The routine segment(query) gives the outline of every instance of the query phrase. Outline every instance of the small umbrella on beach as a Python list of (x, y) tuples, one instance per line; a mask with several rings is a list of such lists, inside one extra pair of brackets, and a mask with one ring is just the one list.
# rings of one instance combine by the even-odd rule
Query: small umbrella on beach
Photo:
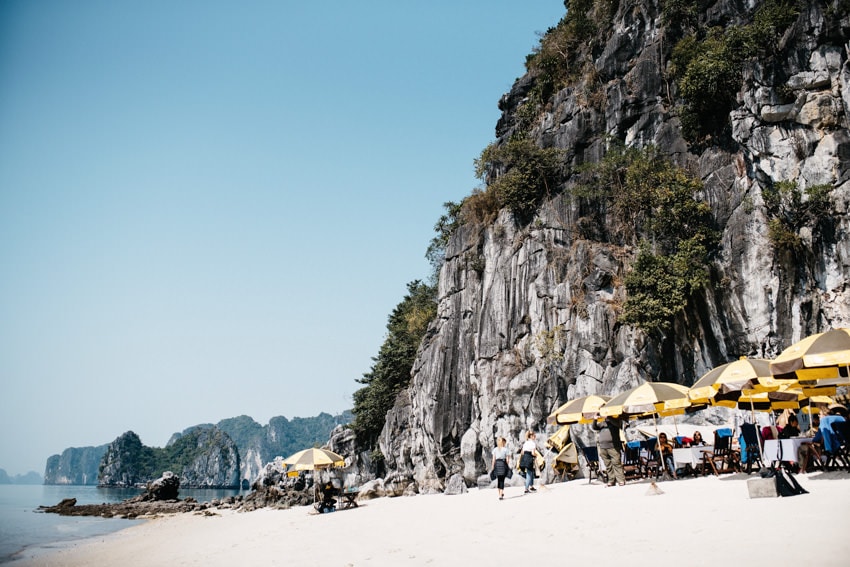
[(326, 449), (318, 448), (310, 448), (298, 452), (283, 460), (284, 464), (295, 467), (298, 470), (310, 470), (335, 466), (344, 466), (344, 457)]
[(301, 471), (328, 468), (336, 466), (341, 467), (345, 465), (345, 458), (327, 449), (315, 448), (310, 448), (298, 452), (283, 460), (283, 463), (292, 467), (296, 471)]
[[(293, 467), (292, 472), (296, 473), (302, 471), (325, 469), (333, 467), (341, 467), (345, 465), (345, 459), (340, 455), (327, 449), (319, 448), (310, 448), (298, 452), (283, 460), (283, 464)], [(314, 490), (314, 503), (316, 498), (316, 494)]]

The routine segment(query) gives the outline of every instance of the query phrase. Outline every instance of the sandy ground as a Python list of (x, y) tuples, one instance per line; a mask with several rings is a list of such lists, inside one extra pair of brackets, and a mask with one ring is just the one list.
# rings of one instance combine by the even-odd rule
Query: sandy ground
[(599, 565), (640, 564), (688, 566), (717, 565), (790, 565), (847, 566), (850, 560), (850, 474), (833, 472), (797, 476), (809, 494), (792, 497), (749, 499), (746, 475), (740, 474), (662, 482), (657, 485), (665, 493), (650, 496), (648, 480), (609, 489), (596, 481), (579, 480), (537, 488), (537, 494), (524, 495), (521, 487), (508, 487), (504, 501), (499, 501), (495, 489), (483, 489), (456, 496), (436, 495), (378, 499), (361, 503), (359, 508), (312, 516), (308, 507), (240, 513), (227, 511), (213, 518), (189, 514), (166, 517), (57, 550), (29, 554), (10, 566), (180, 566), (285, 565), (347, 567), (425, 565), (518, 565), (533, 561), (539, 565)]

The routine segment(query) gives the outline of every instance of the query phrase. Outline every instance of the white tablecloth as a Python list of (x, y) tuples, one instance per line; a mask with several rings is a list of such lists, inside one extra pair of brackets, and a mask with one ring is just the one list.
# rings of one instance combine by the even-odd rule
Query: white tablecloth
[(713, 450), (713, 445), (707, 445), (705, 446), (701, 446), (685, 448), (677, 448), (673, 449), (673, 455), (674, 461), (677, 466), (683, 466), (689, 464), (694, 467), (702, 462), (704, 452)]
[(798, 437), (799, 438), (782, 439), (781, 444), (782, 452), (780, 457), (779, 449), (780, 447), (780, 440), (765, 440), (763, 450), (763, 457), (765, 462), (778, 461), (782, 461), (797, 462), (797, 450), (803, 442), (811, 442), (812, 438)]

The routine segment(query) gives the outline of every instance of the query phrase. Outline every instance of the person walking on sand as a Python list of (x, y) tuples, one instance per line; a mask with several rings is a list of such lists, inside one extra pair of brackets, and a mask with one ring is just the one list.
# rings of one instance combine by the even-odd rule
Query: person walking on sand
[(622, 448), (622, 442), (620, 436), (620, 420), (613, 417), (607, 417), (604, 423), (593, 422), (592, 428), (598, 432), (597, 439), (597, 447), (599, 455), (603, 462), (608, 476), (607, 486), (614, 486), (615, 481), (620, 486), (625, 486), (625, 481), (624, 472), (620, 456)]
[(496, 476), (499, 498), (501, 501), (504, 497), (504, 488), (505, 478), (511, 475), (508, 451), (506, 447), (506, 440), (502, 437), (497, 438), (497, 446), (492, 450), (491, 468), (492, 474)]
[(521, 448), (521, 455), (519, 465), (525, 476), (525, 493), (537, 492), (533, 485), (535, 476), (537, 447), (536, 442), (536, 434), (529, 430), (526, 435), (526, 439)]

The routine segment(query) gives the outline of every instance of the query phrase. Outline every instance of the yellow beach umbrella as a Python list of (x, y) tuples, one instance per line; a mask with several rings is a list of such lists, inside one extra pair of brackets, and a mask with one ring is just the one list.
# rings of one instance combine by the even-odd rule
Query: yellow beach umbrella
[(819, 395), (808, 398), (808, 405), (802, 408), (803, 412), (811, 415), (813, 413), (820, 413), (826, 410), (831, 404), (835, 403), (834, 398), (828, 396)]
[(345, 458), (327, 449), (315, 448), (310, 448), (298, 452), (283, 460), (284, 465), (292, 466), (294, 471), (300, 471), (320, 469), (334, 467), (341, 467), (345, 465)]
[(672, 414), (691, 405), (688, 395), (689, 389), (679, 384), (667, 382), (647, 382), (617, 395), (599, 408), (599, 415), (603, 417), (614, 416), (645, 415)]
[(548, 448), (556, 452), (560, 452), (569, 443), (570, 437), (570, 425), (564, 425), (554, 434), (548, 438), (546, 444)]
[(707, 403), (728, 407), (735, 407), (739, 396), (743, 393), (753, 393), (779, 390), (782, 385), (794, 380), (778, 380), (770, 373), (770, 361), (763, 359), (754, 359), (743, 357), (741, 359), (718, 366), (703, 375), (689, 390), (689, 397), (692, 403)]
[(850, 328), (837, 328), (826, 332), (809, 336), (785, 349), (770, 363), (771, 373), (777, 376), (795, 378), (803, 383), (807, 382), (815, 383), (825, 380), (833, 381), (832, 385), (850, 385), (850, 377), (848, 377), (848, 368), (850, 368)]
[(770, 411), (786, 409), (798, 409), (804, 405), (807, 397), (802, 390), (784, 387), (776, 391), (768, 392), (756, 392), (749, 394), (742, 394), (738, 399), (736, 407), (740, 409), (750, 409), (758, 411)]
[(591, 423), (596, 416), (600, 407), (611, 399), (610, 396), (594, 395), (588, 395), (568, 401), (549, 415), (546, 422), (551, 425), (561, 425), (577, 423)]

